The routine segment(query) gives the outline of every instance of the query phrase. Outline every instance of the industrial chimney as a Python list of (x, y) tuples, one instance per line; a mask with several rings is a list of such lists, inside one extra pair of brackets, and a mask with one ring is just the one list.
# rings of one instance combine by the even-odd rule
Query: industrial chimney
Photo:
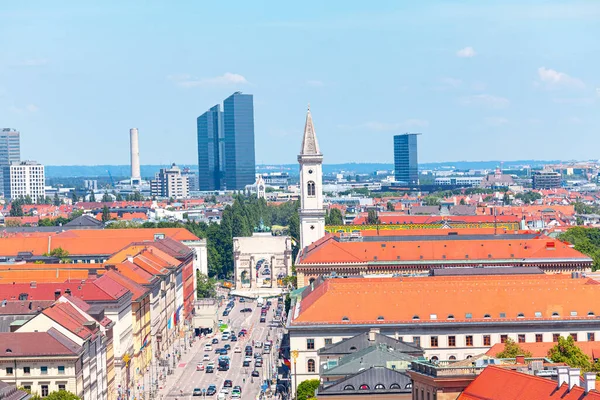
[(131, 185), (140, 185), (141, 183), (140, 161), (139, 156), (139, 147), (138, 128), (130, 128), (130, 136), (131, 168)]

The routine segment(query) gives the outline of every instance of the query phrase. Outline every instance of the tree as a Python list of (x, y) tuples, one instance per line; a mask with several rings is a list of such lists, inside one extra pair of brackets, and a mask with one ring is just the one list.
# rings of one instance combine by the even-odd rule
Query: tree
[(590, 371), (592, 367), (592, 363), (590, 359), (576, 344), (572, 336), (569, 335), (567, 338), (561, 336), (558, 340), (557, 344), (548, 351), (548, 356), (554, 363), (565, 363), (574, 368), (580, 368), (584, 371)]
[(54, 257), (59, 258), (60, 262), (63, 263), (69, 263), (71, 262), (68, 251), (67, 251), (60, 247), (58, 247), (48, 252), (50, 253), (44, 253), (44, 256), (49, 257)]
[(102, 222), (106, 223), (108, 221), (111, 219), (110, 211), (107, 205), (104, 205), (102, 212)]
[(330, 226), (343, 225), (343, 218), (342, 214), (340, 210), (336, 208), (331, 208), (333, 209), (330, 209), (326, 216), (326, 220), (325, 223)]
[(26, 195), (23, 199), (23, 204), (29, 205), (33, 204), (33, 201), (30, 195)]
[(92, 191), (90, 191), (89, 200), (91, 202), (96, 202), (96, 198), (94, 192)]
[(198, 272), (197, 275), (197, 294), (198, 298), (211, 298), (216, 296), (216, 288), (215, 290), (216, 281), (212, 278), (210, 278), (206, 275), (202, 274)]
[(72, 203), (74, 206), (79, 200), (79, 199), (75, 190), (74, 189), (71, 195)]
[(315, 398), (315, 392), (318, 388), (320, 384), (320, 379), (312, 379), (304, 381), (298, 385), (296, 399), (299, 400), (304, 400), (311, 399)]
[(435, 196), (427, 196), (423, 198), (423, 204), (429, 206), (439, 206), (441, 202), (440, 198)]
[(73, 210), (70, 216), (72, 220), (84, 214), (82, 209), (75, 209), (77, 210)]
[(388, 211), (395, 211), (395, 207), (393, 203), (390, 201), (388, 201), (386, 205), (387, 212)]
[(58, 206), (59, 206), (63, 203), (62, 202), (59, 197), (57, 192), (54, 194), (53, 205)]
[(506, 205), (510, 205), (512, 201), (508, 192), (505, 192), (504, 195), (503, 200), (503, 204)]
[(56, 391), (49, 393), (49, 395), (45, 397), (45, 399), (50, 400), (80, 400), (80, 398), (74, 394), (70, 392), (63, 390), (58, 390), (60, 391)]
[(112, 198), (108, 192), (106, 190), (101, 200), (103, 202), (112, 202)]
[(569, 229), (565, 232), (559, 235), (559, 239), (570, 243), (574, 245), (575, 250), (579, 251), (589, 256), (593, 261), (592, 270), (597, 271), (600, 267), (600, 229), (594, 228), (574, 227)]
[(123, 200), (123, 196), (119, 193), (117, 193), (116, 196), (116, 201), (118, 202), (122, 202)]
[(496, 355), (497, 358), (514, 358), (519, 355), (522, 355), (526, 357), (531, 357), (532, 353), (524, 350), (516, 343), (512, 339), (508, 338), (504, 344), (504, 350)]
[(372, 225), (377, 224), (380, 222), (378, 217), (377, 212), (375, 209), (370, 209), (369, 211), (368, 209), (367, 220), (367, 224)]
[(465, 199), (463, 198), (462, 197), (459, 203), (461, 205), (466, 205)]
[(20, 199), (16, 199), (11, 203), (10, 216), (15, 217), (22, 217), (24, 214), (22, 206), (22, 200)]

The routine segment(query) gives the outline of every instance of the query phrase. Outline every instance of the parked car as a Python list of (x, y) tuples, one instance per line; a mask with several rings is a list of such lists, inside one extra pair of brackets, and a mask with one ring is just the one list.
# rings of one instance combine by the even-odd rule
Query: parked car
[(212, 340), (212, 344), (218, 344), (219, 342), (218, 338), (213, 338)]
[(257, 370), (253, 370), (251, 374), (252, 377), (257, 377), (259, 376), (259, 372)]
[(203, 359), (203, 361), (210, 361), (210, 357), (209, 354), (204, 354)]
[(233, 335), (232, 337), (231, 335), (231, 342), (236, 342), (238, 341), (237, 336)]
[(202, 390), (199, 388), (194, 388), (193, 391), (193, 396), (202, 396)]
[(265, 323), (266, 321), (266, 317), (262, 316), (261, 317), (259, 321), (261, 323)]
[(233, 387), (233, 384), (231, 380), (228, 379), (224, 381), (223, 387), (225, 388), (229, 388)]
[(244, 308), (240, 310), (240, 312), (245, 313), (252, 312), (252, 309), (250, 308)]
[(241, 348), (238, 346), (237, 345), (234, 349), (234, 353), (241, 353)]
[(216, 392), (216, 385), (212, 384), (210, 384), (207, 389), (206, 394), (210, 396), (214, 395)]
[(205, 368), (204, 364), (202, 363), (198, 363), (196, 367), (196, 371), (203, 371)]

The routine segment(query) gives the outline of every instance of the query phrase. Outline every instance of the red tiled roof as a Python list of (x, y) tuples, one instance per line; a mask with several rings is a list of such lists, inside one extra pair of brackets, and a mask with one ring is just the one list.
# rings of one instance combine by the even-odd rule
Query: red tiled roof
[(34, 288), (28, 283), (0, 284), (0, 298), (17, 300), (21, 294), (28, 294), (28, 300), (55, 300), (55, 293), (63, 294), (70, 290), (71, 295), (86, 301), (114, 301), (127, 294), (129, 290), (103, 275), (98, 279), (70, 281), (59, 283), (37, 282)]
[(559, 388), (556, 381), (507, 369), (494, 366), (489, 366), (483, 370), (479, 376), (469, 384), (459, 396), (457, 400), (543, 400), (547, 399), (574, 400), (592, 400), (600, 399), (600, 393), (596, 391), (591, 391), (586, 394), (583, 388), (576, 386), (569, 390), (569, 384), (563, 383)]
[[(446, 216), (412, 215), (406, 215), (402, 213), (394, 212), (381, 212), (377, 214), (381, 224), (438, 224), (447, 221), (451, 224), (452, 222), (477, 223), (510, 222), (520, 222), (520, 217), (509, 215), (496, 215), (498, 216), (488, 215)], [(362, 213), (354, 219), (353, 224), (356, 225), (366, 224), (367, 218), (367, 213)]]
[(137, 300), (146, 294), (148, 290), (133, 280), (128, 278), (121, 273), (115, 270), (110, 270), (106, 272), (105, 276), (117, 282), (124, 287), (126, 287), (132, 294), (132, 298), (134, 301)]
[(42, 313), (66, 329), (83, 339), (93, 338), (99, 331), (99, 327), (96, 325), (86, 325), (90, 322), (82, 315), (68, 302), (56, 302), (50, 307), (45, 309)]
[[(600, 284), (591, 278), (572, 279), (569, 275), (551, 275), (425, 277), (403, 278), (359, 278), (327, 279), (319, 285), (300, 302), (300, 312), (291, 325), (314, 324), (337, 324), (428, 323), (460, 321), (472, 322), (485, 321), (525, 321), (549, 319), (554, 320), (596, 320), (600, 314), (600, 307), (597, 301), (600, 296)], [(516, 298), (527, 298), (526, 302), (514, 300)], [(577, 316), (570, 316), (573, 311)], [(379, 315), (385, 319), (378, 320)], [(541, 313), (539, 318), (535, 313)]]
[(447, 240), (400, 241), (340, 241), (335, 239), (333, 235), (328, 235), (309, 246), (301, 254), (297, 266), (316, 264), (344, 264), (386, 261), (400, 263), (412, 261), (418, 262), (437, 261), (443, 262), (460, 261), (472, 263), (478, 260), (517, 260), (538, 259), (550, 261), (555, 260), (579, 260), (591, 263), (592, 259), (559, 240), (543, 236), (533, 238), (523, 238), (518, 235), (511, 239)]
[(55, 329), (51, 328), (48, 332), (4, 332), (0, 333), (0, 359), (5, 357), (9, 358), (20, 357), (46, 357), (69, 356), (77, 356), (81, 351), (81, 347), (67, 338)]

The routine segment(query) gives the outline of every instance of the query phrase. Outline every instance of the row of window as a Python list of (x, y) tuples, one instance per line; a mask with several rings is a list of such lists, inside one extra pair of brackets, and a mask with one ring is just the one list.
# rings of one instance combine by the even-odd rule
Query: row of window
[[(430, 347), (439, 347), (439, 340), (438, 336), (430, 336)], [(473, 335), (466, 335), (464, 345), (467, 347), (473, 347)], [(457, 343), (456, 336), (448, 336), (448, 347), (456, 347)], [(483, 346), (491, 346), (491, 335), (483, 335)], [(517, 343), (526, 343), (526, 334), (517, 334)], [(595, 341), (595, 332), (587, 332), (587, 341)], [(535, 333), (535, 342), (543, 342), (543, 334), (539, 333)], [(558, 340), (561, 335), (558, 333), (552, 333), (553, 342), (558, 342)], [(500, 342), (505, 343), (509, 336), (503, 333), (500, 337)], [(570, 333), (569, 335), (576, 341), (578, 341), (578, 333)], [(414, 337), (413, 340), (420, 346), (420, 337)]]
[[(22, 374), (25, 375), (30, 375), (31, 373), (31, 367), (22, 367)], [(11, 377), (14, 373), (14, 368), (12, 367), (6, 367), (6, 375)], [(40, 374), (45, 375), (49, 374), (48, 373), (48, 367), (46, 366), (41, 366), (40, 369)], [(65, 366), (58, 366), (57, 369), (57, 373), (60, 374), (65, 374)]]
[[(43, 385), (40, 385), (41, 393), (40, 392), (41, 397), (45, 397), (49, 395), (49, 385), (45, 384), (41, 384)], [(57, 386), (59, 391), (66, 391), (66, 384), (58, 384)], [(22, 387), (26, 390), (30, 392), (32, 391), (32, 386), (29, 384), (23, 384)]]
[[(385, 390), (386, 388), (384, 384), (379, 383), (374, 386), (375, 391), (376, 390)], [(359, 386), (357, 390), (370, 390), (370, 386), (366, 383)], [(402, 389), (401, 385), (397, 383), (392, 383), (389, 387), (389, 389)], [(352, 391), (356, 390), (354, 386), (352, 385), (345, 385), (343, 389), (343, 390), (348, 391)], [(404, 388), (407, 389), (411, 389), (412, 387), (412, 383), (407, 383)]]
[[(541, 311), (538, 311), (533, 314), (537, 318), (541, 318), (543, 315)], [(552, 312), (551, 317), (556, 318), (560, 317), (560, 312)], [(465, 313), (465, 319), (473, 319), (473, 314), (471, 313)], [(437, 320), (438, 318), (437, 314), (430, 314), (429, 319), (433, 320)], [(569, 316), (574, 317), (578, 316), (578, 311), (571, 311)], [(515, 318), (525, 318), (525, 313), (518, 313)], [(499, 318), (503, 319), (507, 317), (505, 312), (499, 313)], [(594, 311), (589, 311), (587, 314), (588, 317), (594, 317), (595, 315)], [(454, 320), (455, 316), (453, 314), (449, 314), (446, 319), (450, 320)], [(483, 317), (485, 319), (490, 319), (492, 318), (491, 314), (484, 314)], [(411, 318), (414, 320), (420, 320), (420, 315), (415, 315)], [(377, 318), (383, 320), (384, 318), (382, 315)]]

